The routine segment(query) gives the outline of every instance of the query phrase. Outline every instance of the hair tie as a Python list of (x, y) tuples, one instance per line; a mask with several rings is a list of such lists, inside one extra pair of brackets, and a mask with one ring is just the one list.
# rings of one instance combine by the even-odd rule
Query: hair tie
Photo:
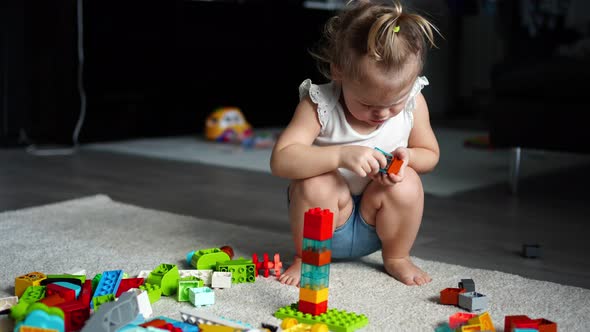
[(396, 26), (395, 26), (393, 30), (395, 34), (396, 33), (400, 31), (400, 26), (398, 25)]

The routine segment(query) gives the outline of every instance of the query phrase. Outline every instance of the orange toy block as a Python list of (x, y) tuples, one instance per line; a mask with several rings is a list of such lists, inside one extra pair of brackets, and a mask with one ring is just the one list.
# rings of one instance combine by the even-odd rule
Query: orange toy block
[(387, 171), (388, 174), (392, 173), (397, 175), (400, 169), (403, 164), (403, 161), (400, 159), (396, 157), (394, 157), (386, 171)]

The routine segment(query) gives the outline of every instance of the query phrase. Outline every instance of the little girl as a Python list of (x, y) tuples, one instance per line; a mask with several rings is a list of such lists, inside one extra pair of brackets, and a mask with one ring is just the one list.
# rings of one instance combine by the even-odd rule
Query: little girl
[[(324, 43), (313, 55), (318, 61), (321, 70), (331, 83), (316, 85), (306, 79), (299, 88), (300, 102), (291, 121), (275, 144), (271, 159), (271, 168), (274, 175), (291, 179), (288, 192), (290, 222), (297, 255), (294, 262), (279, 279), (283, 284), (298, 285), (301, 271), (301, 254), (304, 212), (314, 207), (331, 210), (334, 214), (334, 232), (332, 242), (332, 258), (356, 258), (381, 250), (385, 269), (388, 274), (407, 285), (422, 285), (431, 281), (429, 276), (410, 260), (410, 251), (417, 235), (423, 214), (424, 194), (419, 174), (433, 170), (439, 159), (439, 146), (430, 124), (428, 109), (421, 90), (429, 81), (421, 75), (428, 46), (434, 46), (433, 31), (439, 31), (423, 17), (403, 12), (401, 4), (395, 0), (389, 6), (371, 1), (352, 1), (341, 13), (329, 20), (325, 28)], [(377, 147), (404, 161), (398, 174), (385, 174), (378, 171), (387, 164), (385, 156)]]

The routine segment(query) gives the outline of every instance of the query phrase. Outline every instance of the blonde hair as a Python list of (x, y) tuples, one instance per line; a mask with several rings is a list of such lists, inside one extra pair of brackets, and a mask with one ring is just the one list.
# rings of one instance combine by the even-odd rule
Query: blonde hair
[(324, 33), (321, 42), (316, 50), (310, 52), (317, 61), (320, 72), (331, 80), (331, 64), (342, 70), (344, 75), (353, 79), (361, 79), (363, 74), (359, 65), (360, 58), (366, 55), (377, 63), (385, 72), (398, 71), (405, 65), (414, 60), (418, 61), (418, 73), (422, 70), (425, 59), (427, 46), (436, 47), (434, 40), (434, 32), (440, 34), (437, 28), (425, 18), (417, 14), (403, 12), (399, 1), (392, 0), (387, 3), (367, 0), (362, 1), (350, 1), (340, 14), (329, 19), (324, 28)]

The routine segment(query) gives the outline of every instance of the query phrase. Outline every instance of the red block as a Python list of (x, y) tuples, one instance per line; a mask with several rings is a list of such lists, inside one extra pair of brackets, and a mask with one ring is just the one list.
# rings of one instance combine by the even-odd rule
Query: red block
[(314, 240), (322, 241), (327, 240), (332, 238), (333, 234), (333, 213), (328, 209), (323, 210), (318, 207), (307, 210), (304, 215), (304, 228), (303, 237)]
[(513, 315), (509, 316), (505, 316), (505, 321), (504, 330), (507, 332), (511, 332), (513, 328), (513, 323), (516, 321), (524, 322), (525, 321), (530, 321), (529, 317), (525, 315)]
[(127, 291), (133, 288), (139, 288), (139, 286), (143, 285), (145, 280), (144, 278), (128, 278), (126, 279), (122, 279), (116, 293), (116, 297), (119, 297), (122, 293)]
[(478, 315), (477, 314), (463, 312), (459, 312), (449, 317), (449, 324), (450, 328), (454, 329), (462, 325), (463, 325), (467, 324), (468, 320)]
[(64, 314), (64, 318), (65, 330), (67, 332), (80, 331), (84, 326), (86, 322), (90, 316), (90, 309), (88, 304), (84, 304), (79, 300), (73, 301), (56, 305), (56, 306), (63, 310)]
[(308, 313), (315, 316), (326, 312), (327, 310), (327, 302), (329, 301), (325, 301), (320, 303), (313, 303), (305, 301), (300, 300), (298, 304), (298, 310), (303, 313)]
[(452, 305), (458, 305), (458, 297), (460, 293), (462, 293), (466, 292), (466, 289), (462, 288), (446, 288), (440, 292), (440, 302), (441, 304)]
[(75, 290), (65, 287), (59, 285), (54, 283), (51, 283), (46, 286), (46, 296), (48, 296), (56, 294), (63, 298), (66, 302), (76, 300), (76, 294)]
[(557, 332), (557, 323), (553, 322), (543, 318), (542, 318), (534, 320), (539, 322), (538, 328), (539, 332)]
[(85, 282), (82, 286), (82, 289), (78, 299), (82, 304), (89, 306), (93, 291), (92, 290), (92, 280), (85, 280)]

